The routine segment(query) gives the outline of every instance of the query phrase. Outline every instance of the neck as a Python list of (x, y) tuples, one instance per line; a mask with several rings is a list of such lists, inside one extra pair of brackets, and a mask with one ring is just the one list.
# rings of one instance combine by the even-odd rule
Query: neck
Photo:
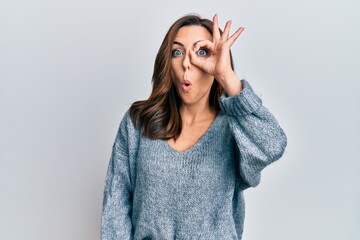
[(180, 110), (182, 120), (183, 124), (187, 124), (185, 125), (191, 124), (211, 118), (213, 118), (216, 116), (216, 112), (212, 109), (210, 108), (208, 104), (207, 105), (197, 106), (193, 106), (183, 105)]

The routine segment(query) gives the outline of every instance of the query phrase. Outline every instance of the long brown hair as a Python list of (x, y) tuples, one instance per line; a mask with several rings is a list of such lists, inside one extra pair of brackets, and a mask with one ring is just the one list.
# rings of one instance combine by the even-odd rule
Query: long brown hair
[[(155, 60), (154, 69), (152, 79), (152, 91), (150, 97), (146, 100), (134, 102), (130, 108), (130, 114), (133, 124), (142, 130), (144, 135), (151, 139), (177, 139), (181, 132), (182, 126), (182, 122), (180, 112), (181, 100), (177, 93), (170, 74), (171, 68), (171, 56), (172, 46), (177, 33), (181, 27), (192, 25), (203, 26), (212, 34), (213, 32), (213, 22), (207, 19), (203, 19), (196, 15), (187, 15), (175, 21), (168, 31), (160, 47)], [(209, 106), (217, 112), (221, 109), (220, 108), (219, 100), (224, 91), (215, 79), (210, 90), (209, 101)], [(230, 51), (231, 65), (232, 69), (234, 69), (232, 56)]]

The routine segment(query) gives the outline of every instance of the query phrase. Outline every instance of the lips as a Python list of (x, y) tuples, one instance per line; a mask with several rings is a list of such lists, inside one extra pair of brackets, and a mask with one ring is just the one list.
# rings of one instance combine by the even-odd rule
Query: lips
[(185, 91), (189, 91), (191, 89), (192, 83), (188, 80), (183, 80), (180, 85), (181, 85), (181, 88)]

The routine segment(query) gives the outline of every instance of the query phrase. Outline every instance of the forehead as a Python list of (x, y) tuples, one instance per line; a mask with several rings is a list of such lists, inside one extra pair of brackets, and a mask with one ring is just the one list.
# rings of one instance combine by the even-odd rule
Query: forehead
[(196, 26), (185, 26), (180, 28), (175, 37), (174, 41), (179, 42), (185, 45), (189, 44), (193, 45), (192, 44), (200, 40), (212, 40), (212, 37), (208, 30), (204, 27), (195, 25)]

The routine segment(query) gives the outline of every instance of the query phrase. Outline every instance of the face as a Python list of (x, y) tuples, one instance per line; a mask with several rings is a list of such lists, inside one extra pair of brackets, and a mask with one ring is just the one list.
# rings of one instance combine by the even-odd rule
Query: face
[[(174, 40), (172, 48), (171, 71), (171, 75), (178, 94), (180, 96), (183, 105), (208, 104), (210, 91), (215, 77), (213, 77), (191, 63), (189, 51), (194, 48), (194, 44), (201, 40), (212, 40), (212, 36), (207, 30), (207, 29), (201, 26), (185, 26), (180, 28)], [(209, 53), (207, 49), (201, 49), (196, 52), (197, 56), (207, 58)]]

